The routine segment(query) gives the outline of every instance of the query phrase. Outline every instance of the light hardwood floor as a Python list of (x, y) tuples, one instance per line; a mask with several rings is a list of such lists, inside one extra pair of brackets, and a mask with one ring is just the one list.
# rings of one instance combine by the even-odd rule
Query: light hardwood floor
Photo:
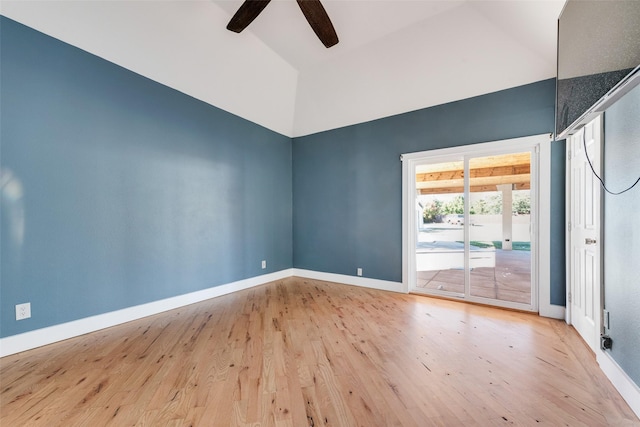
[(0, 426), (17, 426), (188, 425), (199, 426), (499, 426), (503, 425), (592, 426), (638, 426), (640, 422), (598, 368), (594, 358), (572, 328), (563, 322), (517, 312), (297, 278), (291, 278), (214, 299), (41, 348), (0, 359)]

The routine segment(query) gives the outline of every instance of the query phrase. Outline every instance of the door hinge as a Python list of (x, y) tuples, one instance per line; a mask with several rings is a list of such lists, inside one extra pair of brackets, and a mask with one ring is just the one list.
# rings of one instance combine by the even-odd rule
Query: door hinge
[(568, 152), (568, 160), (571, 160), (572, 158), (572, 153), (570, 149)]
[(572, 301), (572, 294), (570, 291), (568, 294), (568, 302), (571, 303)]

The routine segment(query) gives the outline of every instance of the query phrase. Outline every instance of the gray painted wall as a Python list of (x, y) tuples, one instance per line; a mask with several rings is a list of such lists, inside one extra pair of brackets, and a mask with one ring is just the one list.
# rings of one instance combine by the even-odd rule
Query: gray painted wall
[[(1, 72), (0, 91), (2, 118), (0, 134), (2, 182), (0, 333), (3, 337), (292, 267), (292, 236), (291, 139), (213, 107), (2, 17), (0, 23)], [(16, 322), (14, 305), (25, 302), (32, 303), (32, 318)], [(260, 261), (266, 258), (268, 269), (262, 271)]]
[[(400, 282), (402, 277), (401, 164), (399, 154), (554, 132), (555, 79), (524, 86), (365, 123), (293, 139), (294, 247), (294, 267), (355, 276), (357, 267), (362, 267), (365, 277)], [(554, 238), (550, 253), (552, 264), (551, 300), (553, 304), (563, 305), (565, 297), (564, 246), (564, 144), (557, 144), (552, 148), (552, 215), (551, 222)]]
[[(610, 312), (610, 328), (608, 332), (613, 340), (612, 356), (634, 382), (640, 386), (640, 184), (631, 190), (619, 196), (606, 194), (604, 198), (604, 287), (605, 308)], [(621, 191), (631, 185), (640, 175), (640, 86), (637, 86), (605, 112), (604, 159), (604, 177), (607, 187), (614, 192)]]

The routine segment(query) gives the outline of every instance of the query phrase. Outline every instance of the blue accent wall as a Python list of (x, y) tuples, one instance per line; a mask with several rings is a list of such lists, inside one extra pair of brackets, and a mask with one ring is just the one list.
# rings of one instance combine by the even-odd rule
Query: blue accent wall
[[(294, 243), (294, 267), (304, 269), (355, 276), (357, 267), (362, 267), (365, 277), (398, 282), (402, 281), (401, 154), (548, 133), (553, 133), (554, 126), (555, 79), (532, 84), (399, 115), (294, 139), (293, 145)], [(552, 180), (553, 190), (551, 227), (555, 231), (564, 230), (564, 165), (564, 151), (560, 145), (552, 148)], [(554, 238), (551, 291), (552, 303), (563, 304), (565, 289), (564, 262), (564, 239)]]
[[(1, 99), (0, 164), (2, 175), (0, 306), (0, 338), (11, 335), (198, 290), (292, 267), (292, 154), (291, 139), (199, 101), (6, 18), (0, 16), (0, 95)], [(31, 301), (32, 318), (16, 322), (14, 305)], [(260, 269), (262, 259), (267, 260), (267, 270)]]
[[(636, 385), (640, 386), (640, 183), (632, 189), (620, 195), (605, 194), (603, 202), (604, 206), (604, 261), (603, 265), (604, 289), (604, 305), (610, 316), (610, 328), (606, 331), (613, 340), (611, 355)], [(608, 189), (614, 192), (620, 192), (632, 185), (640, 175), (640, 84), (605, 111), (604, 132), (604, 179)]]
[(565, 231), (566, 229), (565, 205), (566, 172), (565, 168), (566, 162), (566, 140), (552, 142), (551, 147), (551, 213), (552, 215), (550, 225), (550, 266), (551, 274), (550, 278), (551, 282), (550, 287), (550, 303), (555, 305), (566, 306), (566, 253)]

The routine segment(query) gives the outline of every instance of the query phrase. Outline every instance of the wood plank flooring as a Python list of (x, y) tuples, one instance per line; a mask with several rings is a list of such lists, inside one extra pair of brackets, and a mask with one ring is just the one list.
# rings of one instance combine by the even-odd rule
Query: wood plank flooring
[(399, 294), (292, 277), (55, 344), (0, 359), (0, 425), (5, 426), (283, 426), (529, 426), (640, 426), (640, 422), (597, 367), (595, 359), (571, 327), (562, 322), (532, 315), (419, 296)]

